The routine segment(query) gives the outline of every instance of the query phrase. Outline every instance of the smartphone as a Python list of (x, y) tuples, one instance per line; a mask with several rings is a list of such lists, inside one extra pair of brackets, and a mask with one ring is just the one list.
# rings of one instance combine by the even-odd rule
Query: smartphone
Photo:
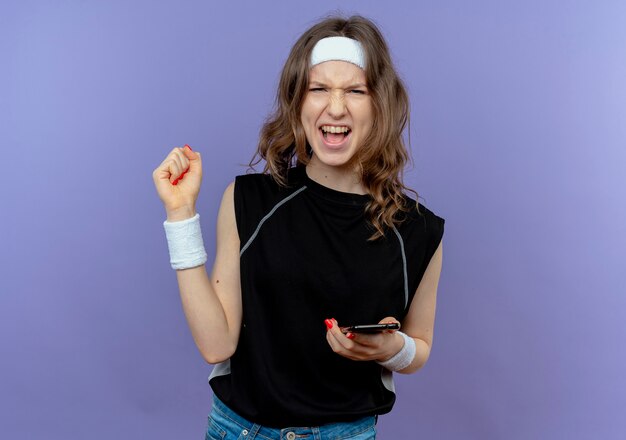
[(387, 323), (383, 324), (356, 325), (353, 326), (343, 327), (342, 326), (341, 330), (344, 334), (349, 332), (354, 333), (375, 333), (380, 332), (386, 330), (398, 330), (400, 327), (399, 323)]

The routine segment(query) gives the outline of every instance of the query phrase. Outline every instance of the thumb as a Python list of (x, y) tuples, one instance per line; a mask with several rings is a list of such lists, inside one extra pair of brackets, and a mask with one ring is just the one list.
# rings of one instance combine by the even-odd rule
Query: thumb
[[(380, 324), (394, 323), (402, 324), (394, 317), (388, 316), (379, 321)], [(393, 333), (397, 330), (385, 330), (385, 332), (389, 333)]]
[(189, 145), (185, 145), (182, 150), (188, 160), (189, 159), (190, 163), (189, 167), (190, 171), (201, 170), (201, 164), (202, 166), (200, 154), (199, 152), (194, 152)]

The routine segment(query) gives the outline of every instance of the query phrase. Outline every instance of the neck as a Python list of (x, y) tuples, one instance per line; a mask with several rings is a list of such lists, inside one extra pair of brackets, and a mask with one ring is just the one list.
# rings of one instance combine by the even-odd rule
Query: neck
[(335, 167), (326, 165), (317, 160), (314, 154), (306, 168), (306, 173), (310, 179), (324, 186), (337, 191), (348, 193), (360, 194), (362, 195), (367, 193), (360, 180), (360, 175), (351, 167)]

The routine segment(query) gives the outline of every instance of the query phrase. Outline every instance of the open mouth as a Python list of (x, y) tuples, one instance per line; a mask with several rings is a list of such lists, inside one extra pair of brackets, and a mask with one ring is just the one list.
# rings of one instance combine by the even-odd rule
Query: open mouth
[(327, 144), (338, 145), (344, 142), (348, 137), (351, 132), (350, 128), (344, 126), (340, 127), (334, 126), (325, 126), (319, 127), (324, 140)]

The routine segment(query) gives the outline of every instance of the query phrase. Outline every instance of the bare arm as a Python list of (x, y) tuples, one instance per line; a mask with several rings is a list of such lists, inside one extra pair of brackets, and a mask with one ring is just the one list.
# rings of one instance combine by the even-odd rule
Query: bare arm
[[(239, 276), (239, 242), (234, 209), (234, 182), (225, 190), (218, 216), (217, 235), (217, 250), (212, 279), (207, 276), (205, 265), (176, 271), (183, 308), (195, 342), (204, 359), (210, 363), (218, 363), (231, 357), (237, 346), (242, 315), (240, 280)], [(193, 217), (196, 213), (195, 206), (202, 180), (202, 163), (200, 153), (192, 151), (191, 147), (174, 148), (165, 159), (153, 172), (153, 179), (159, 196), (164, 204), (168, 221), (175, 222)]]
[(233, 199), (234, 183), (231, 183), (224, 193), (218, 216), (217, 233), (217, 251), (211, 279), (207, 276), (205, 265), (176, 271), (184, 312), (195, 342), (204, 359), (210, 363), (217, 363), (230, 358), (236, 349), (242, 316), (241, 291), (239, 273), (239, 241), (236, 224)]
[(413, 360), (409, 366), (398, 373), (411, 374), (423, 367), (429, 358), (433, 340), (433, 335), (436, 305), (437, 290), (442, 266), (443, 251), (442, 248), (443, 244), (441, 241), (438, 247), (430, 261), (421, 281), (416, 291), (407, 315), (402, 324), (402, 331), (415, 340), (416, 346), (416, 354)]

